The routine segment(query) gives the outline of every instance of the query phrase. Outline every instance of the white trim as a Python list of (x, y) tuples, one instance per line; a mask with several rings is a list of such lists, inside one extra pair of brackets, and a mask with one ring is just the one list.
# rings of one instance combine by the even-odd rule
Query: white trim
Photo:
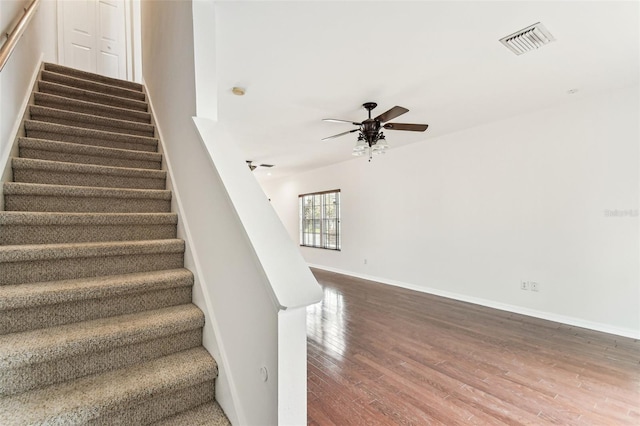
[(131, 0), (124, 0), (123, 6), (124, 4), (125, 26), (125, 42), (124, 40), (125, 50), (126, 70), (125, 72), (126, 76), (126, 80), (134, 81), (133, 74), (133, 68), (132, 64), (133, 60), (133, 54), (132, 27), (132, 15), (133, 13)]
[[(218, 365), (219, 373), (216, 383), (216, 399), (229, 419), (233, 424), (243, 424), (247, 422), (240, 422), (238, 415), (242, 412), (237, 410), (239, 399), (236, 387), (231, 376), (225, 368), (229, 365), (227, 353), (223, 344), (216, 336), (221, 335), (209, 295), (206, 289), (207, 287), (203, 279), (201, 263), (192, 244), (192, 236), (177, 187), (173, 175), (171, 163), (166, 153), (162, 132), (155, 115), (152, 99), (145, 86), (145, 92), (156, 133), (164, 164), (166, 168), (172, 193), (172, 205), (177, 211), (179, 218), (178, 226), (184, 233), (183, 238), (185, 242), (185, 265), (190, 259), (193, 263), (194, 286), (199, 286), (204, 299), (205, 307), (199, 306), (205, 313), (205, 325), (203, 329), (203, 342), (209, 325), (213, 334), (205, 337), (211, 341), (216, 342), (217, 348), (205, 348), (210, 352), (216, 352), (220, 357)], [(224, 398), (227, 394), (231, 398)]]
[(589, 321), (578, 318), (551, 313), (493, 301), (427, 287), (417, 286), (412, 284), (380, 277), (373, 276), (315, 264), (308, 263), (309, 267), (315, 268), (389, 285), (419, 292), (496, 309), (508, 312), (560, 323), (625, 337), (636, 339), (640, 338), (640, 331), (631, 329), (617, 327), (607, 324)]
[(63, 65), (65, 64), (64, 49), (64, 20), (63, 16), (64, 12), (64, 0), (57, 0), (56, 4), (57, 24), (57, 63)]
[[(13, 156), (17, 156), (17, 152), (18, 146), (17, 142), (20, 135), (20, 130), (23, 124), (26, 114), (28, 114), (27, 107), (29, 105), (34, 88), (41, 69), (44, 55), (44, 52), (41, 52), (35, 68), (30, 80), (27, 91), (23, 97), (22, 103), (19, 109), (17, 110), (19, 113), (16, 118), (10, 134), (13, 141), (10, 149), (6, 149), (2, 154), (2, 158), (0, 158), (0, 165), (2, 165), (2, 180), (3, 182), (11, 180), (11, 169), (10, 160)], [(4, 208), (3, 196), (0, 202), (0, 207)]]

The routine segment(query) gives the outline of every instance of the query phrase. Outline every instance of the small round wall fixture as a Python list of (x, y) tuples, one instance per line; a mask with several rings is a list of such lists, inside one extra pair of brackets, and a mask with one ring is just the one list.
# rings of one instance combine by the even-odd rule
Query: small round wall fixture
[(246, 92), (247, 91), (243, 88), (237, 86), (232, 88), (232, 93), (237, 96), (244, 96)]

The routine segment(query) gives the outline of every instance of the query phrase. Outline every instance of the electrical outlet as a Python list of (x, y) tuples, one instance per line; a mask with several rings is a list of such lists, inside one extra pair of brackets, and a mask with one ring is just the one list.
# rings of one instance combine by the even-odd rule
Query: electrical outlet
[(533, 282), (533, 281), (529, 283), (531, 291), (538, 292), (539, 290), (539, 284), (537, 282)]
[(521, 281), (520, 286), (521, 290), (529, 290), (529, 282), (525, 281)]

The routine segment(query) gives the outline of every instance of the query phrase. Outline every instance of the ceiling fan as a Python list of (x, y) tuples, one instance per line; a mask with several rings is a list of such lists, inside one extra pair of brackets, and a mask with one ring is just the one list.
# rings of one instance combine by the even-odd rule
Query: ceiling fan
[(250, 170), (253, 171), (258, 167), (263, 167), (270, 168), (275, 166), (271, 164), (266, 164), (254, 165), (252, 160), (246, 160), (246, 162)]
[(353, 155), (359, 156), (364, 154), (368, 147), (369, 153), (369, 161), (371, 161), (372, 154), (383, 154), (388, 147), (385, 137), (381, 129), (423, 132), (427, 130), (428, 124), (386, 123), (409, 111), (405, 107), (396, 106), (381, 114), (374, 118), (371, 118), (371, 111), (378, 106), (376, 102), (367, 102), (362, 105), (368, 112), (368, 118), (361, 123), (347, 120), (335, 119), (324, 119), (322, 121), (344, 123), (348, 123), (359, 127), (358, 128), (331, 136), (323, 138), (322, 140), (327, 140), (339, 137), (350, 133), (359, 132), (358, 137), (358, 142), (354, 148)]

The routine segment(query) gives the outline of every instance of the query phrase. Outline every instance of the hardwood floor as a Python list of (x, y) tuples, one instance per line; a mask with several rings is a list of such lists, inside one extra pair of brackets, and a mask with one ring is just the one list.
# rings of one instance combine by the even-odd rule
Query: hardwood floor
[(640, 341), (546, 321), (393, 287), (320, 270), (312, 270), (325, 292), (324, 301), (308, 308), (308, 425), (417, 425), (438, 424), (453, 425), (548, 424), (577, 425), (640, 425)]

